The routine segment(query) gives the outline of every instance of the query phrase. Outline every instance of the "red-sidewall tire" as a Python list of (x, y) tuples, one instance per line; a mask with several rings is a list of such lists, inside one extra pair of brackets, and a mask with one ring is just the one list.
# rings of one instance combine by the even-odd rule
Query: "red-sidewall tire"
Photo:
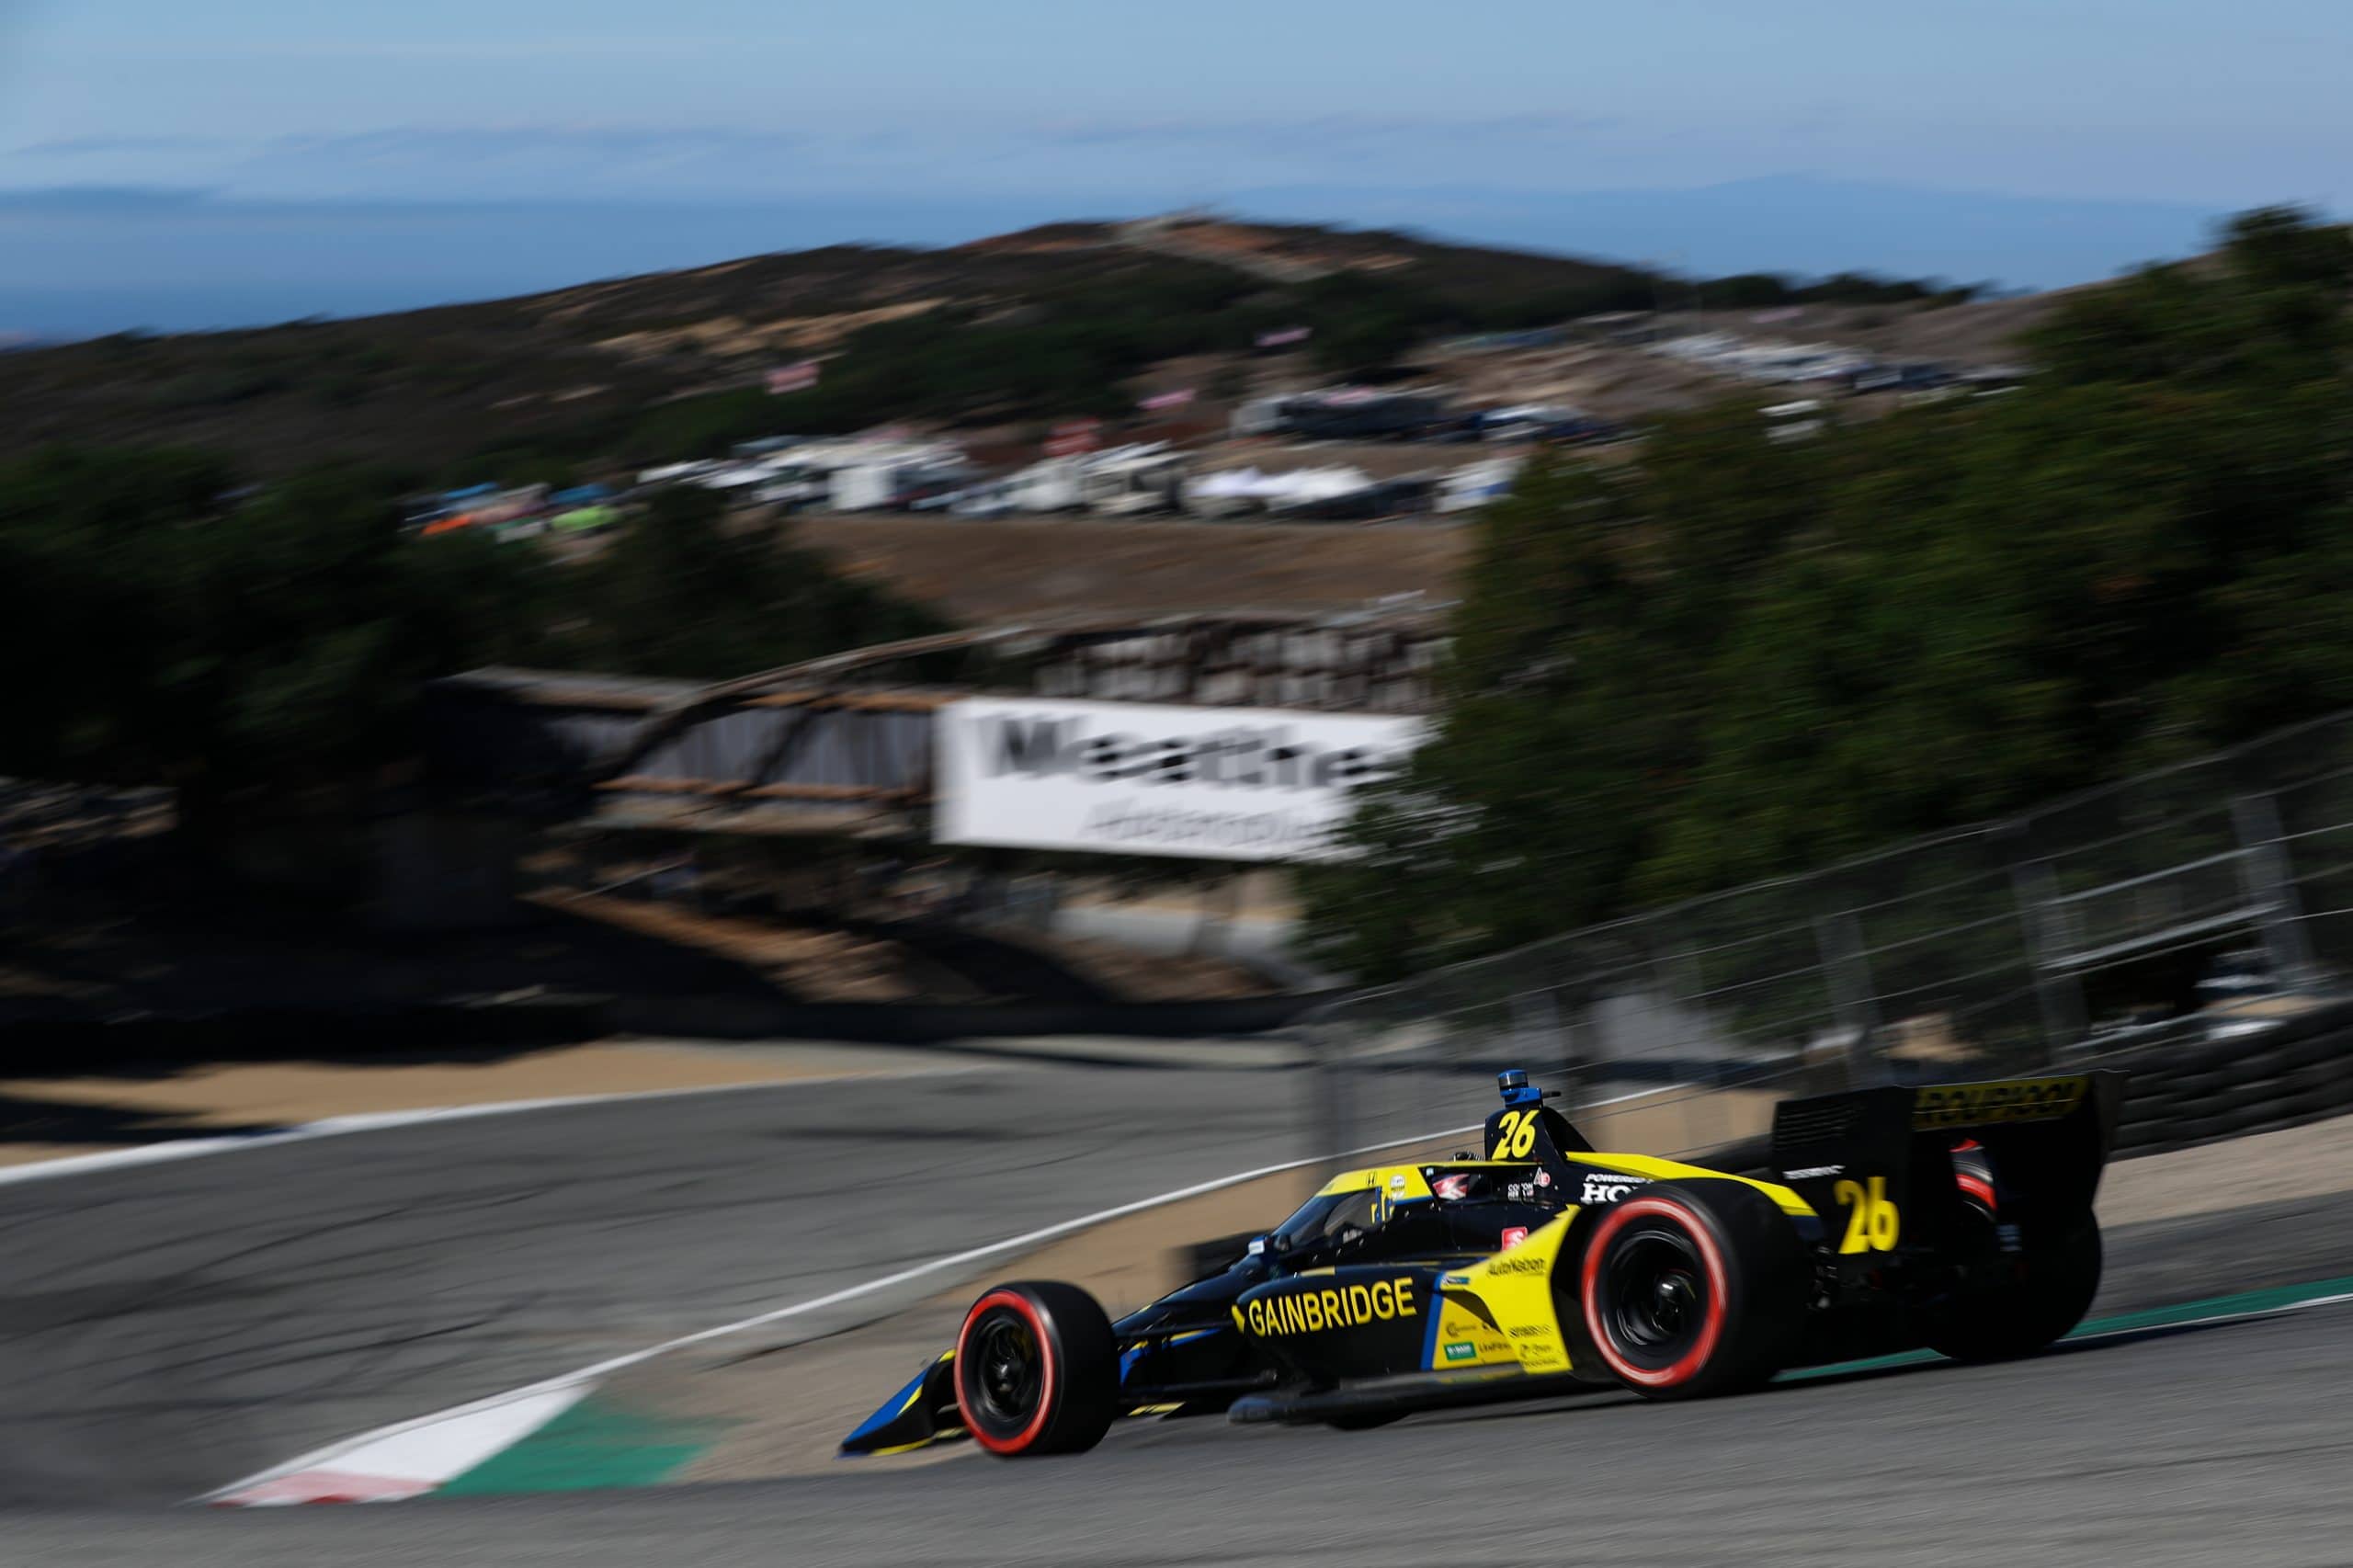
[(1001, 1284), (984, 1292), (968, 1312), (957, 1336), (954, 1384), (958, 1410), (968, 1432), (982, 1448), (1006, 1458), (1080, 1452), (1097, 1444), (1118, 1414), (1119, 1379), (1117, 1342), (1108, 1317), (1093, 1297), (1078, 1287), (1059, 1281)]
[[(1802, 1325), (1809, 1269), (1803, 1246), (1790, 1221), (1770, 1199), (1744, 1183), (1708, 1181), (1656, 1184), (1604, 1211), (1586, 1244), (1579, 1272), (1578, 1301), (1586, 1336), (1609, 1372), (1635, 1392), (1651, 1399), (1691, 1398), (1738, 1392), (1764, 1383), (1785, 1364)], [(1674, 1301), (1673, 1328), (1663, 1329), (1644, 1292)]]

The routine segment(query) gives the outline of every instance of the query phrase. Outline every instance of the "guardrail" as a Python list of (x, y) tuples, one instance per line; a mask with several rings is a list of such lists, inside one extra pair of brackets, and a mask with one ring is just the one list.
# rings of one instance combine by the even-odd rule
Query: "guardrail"
[(2353, 1108), (2353, 1017), (2344, 1006), (2353, 971), (2353, 715), (2338, 715), (2055, 803), (1800, 876), (1756, 883), (1360, 993), (1308, 1015), (1296, 1026), (1324, 1072), (1322, 1145), (1333, 1152), (1485, 1114), (1487, 1072), (1517, 1065), (1572, 1093), (1572, 1114), (1602, 1119), (1598, 1140), (1660, 1154), (1724, 1150), (1764, 1131), (1775, 1099), (1856, 1083), (2013, 1076), (2110, 1061), (2136, 1074), (2124, 1148), (2172, 1147)]

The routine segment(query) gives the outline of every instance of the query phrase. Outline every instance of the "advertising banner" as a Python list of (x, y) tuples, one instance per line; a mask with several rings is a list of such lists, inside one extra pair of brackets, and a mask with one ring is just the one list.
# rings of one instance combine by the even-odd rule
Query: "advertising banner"
[(960, 700), (941, 708), (937, 717), (935, 837), (941, 843), (1250, 861), (1330, 859), (1339, 856), (1328, 835), (1348, 816), (1352, 790), (1394, 775), (1423, 734), (1426, 721), (1407, 717), (1039, 699), (986, 698)]

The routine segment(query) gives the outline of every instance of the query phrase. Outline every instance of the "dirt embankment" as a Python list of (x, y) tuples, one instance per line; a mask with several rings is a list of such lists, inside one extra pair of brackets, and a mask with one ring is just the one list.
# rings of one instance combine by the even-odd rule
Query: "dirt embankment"
[(1085, 519), (973, 522), (878, 516), (812, 516), (793, 522), (797, 539), (829, 554), (843, 568), (932, 604), (962, 625), (999, 625), (1066, 614), (1075, 605), (1099, 614), (1153, 616), (1242, 608), (1327, 611), (1353, 608), (1388, 596), (1421, 592), (1438, 600), (1450, 597), (1473, 545), (1469, 530), (1454, 524), (1226, 524), (1165, 521), (1104, 522)]

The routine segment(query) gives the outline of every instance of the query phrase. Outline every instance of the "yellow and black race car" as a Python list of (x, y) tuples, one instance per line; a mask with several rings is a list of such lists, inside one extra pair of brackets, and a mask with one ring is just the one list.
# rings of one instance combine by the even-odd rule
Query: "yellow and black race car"
[(846, 1454), (891, 1453), (963, 1436), (1005, 1457), (1091, 1449), (1120, 1415), (1229, 1414), (1234, 1419), (1372, 1426), (1418, 1410), (1619, 1385), (1659, 1400), (1732, 1392), (1757, 1386), (1781, 1369), (1925, 1346), (1967, 1360), (2036, 1351), (2075, 1326), (2097, 1289), (2102, 1256), (2092, 1201), (2113, 1140), (2124, 1077), (2113, 1073), (1957, 1085), (1880, 1087), (1781, 1103), (1775, 1111), (1772, 1180), (1733, 1175), (1649, 1156), (1596, 1153), (1521, 1073), (1504, 1073), (1483, 1156), (1374, 1167), (1343, 1174), (1228, 1267), (1113, 1324), (1087, 1292), (1065, 1282), (1016, 1282), (991, 1287), (969, 1309), (955, 1343), (843, 1440)]

